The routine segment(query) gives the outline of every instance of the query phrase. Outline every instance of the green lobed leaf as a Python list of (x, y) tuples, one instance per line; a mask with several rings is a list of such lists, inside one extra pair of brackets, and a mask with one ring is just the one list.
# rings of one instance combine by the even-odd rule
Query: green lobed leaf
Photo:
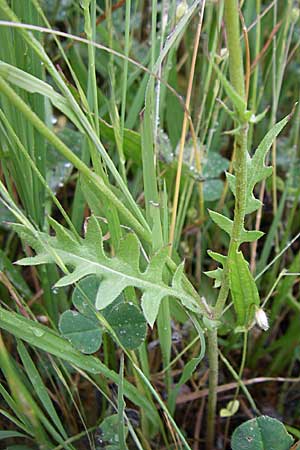
[(49, 221), (56, 233), (55, 237), (40, 232), (35, 235), (22, 225), (13, 225), (14, 229), (26, 240), (30, 241), (30, 245), (38, 252), (37, 256), (20, 260), (17, 264), (26, 265), (36, 265), (44, 263), (56, 263), (65, 271), (65, 267), (72, 267), (73, 271), (66, 274), (56, 283), (56, 287), (67, 286), (80, 280), (88, 275), (96, 275), (101, 279), (95, 303), (96, 309), (102, 310), (114, 301), (126, 287), (131, 286), (139, 288), (143, 292), (142, 301), (142, 306), (145, 318), (152, 327), (156, 319), (161, 300), (168, 296), (178, 298), (190, 310), (199, 314), (201, 310), (195, 298), (183, 288), (181, 283), (177, 283), (176, 288), (168, 285), (164, 282), (162, 276), (167, 257), (167, 248), (163, 248), (153, 256), (145, 272), (141, 272), (139, 266), (139, 258), (140, 254), (139, 243), (135, 235), (131, 232), (121, 241), (119, 250), (113, 258), (106, 257), (103, 247), (103, 241), (101, 229), (97, 219), (92, 215), (88, 222), (85, 239), (75, 240), (71, 233), (52, 219)]
[(250, 270), (247, 262), (244, 258), (243, 253), (239, 251), (237, 252), (233, 252), (228, 256), (229, 280), (230, 290), (237, 318), (237, 327), (248, 327), (253, 320), (255, 312), (255, 306), (259, 306), (260, 300), (258, 290)]
[[(291, 115), (288, 115), (270, 129), (261, 142), (255, 152), (251, 159), (248, 154), (247, 169), (247, 188), (246, 211), (246, 215), (258, 209), (261, 205), (260, 200), (256, 199), (253, 194), (253, 190), (256, 184), (271, 175), (272, 171), (272, 167), (265, 167), (265, 161), (266, 155), (275, 139), (286, 125), (290, 119)], [(236, 185), (235, 176), (228, 173), (226, 175), (230, 188), (235, 196)]]
[[(211, 210), (209, 210), (209, 213), (212, 220), (223, 230), (224, 230), (230, 237), (232, 233), (233, 221), (227, 217), (221, 214)], [(241, 243), (244, 242), (253, 242), (262, 237), (264, 233), (260, 231), (250, 230), (252, 231), (250, 231), (243, 229), (241, 233)]]
[(286, 429), (282, 423), (276, 419), (266, 416), (261, 416), (256, 418), (249, 420), (238, 427), (233, 433), (231, 441), (232, 450), (290, 450), (293, 443), (293, 439), (291, 435), (287, 433)]

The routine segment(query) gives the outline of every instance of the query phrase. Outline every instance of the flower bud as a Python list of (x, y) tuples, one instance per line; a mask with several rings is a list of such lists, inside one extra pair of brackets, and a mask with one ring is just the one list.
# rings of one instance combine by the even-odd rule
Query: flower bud
[(269, 328), (268, 318), (266, 314), (262, 308), (258, 308), (256, 311), (255, 315), (255, 319), (257, 324), (262, 330), (267, 331)]

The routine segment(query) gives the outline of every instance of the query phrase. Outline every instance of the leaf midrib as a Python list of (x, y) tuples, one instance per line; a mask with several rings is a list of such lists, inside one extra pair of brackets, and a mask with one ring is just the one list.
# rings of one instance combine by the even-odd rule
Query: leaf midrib
[[(74, 259), (80, 260), (82, 264), (95, 265), (93, 266), (99, 267), (102, 271), (114, 274), (116, 276), (127, 279), (132, 281), (130, 285), (134, 286), (138, 288), (151, 289), (149, 288), (156, 289), (159, 287), (163, 290), (164, 294), (162, 297), (167, 296), (173, 296), (173, 297), (185, 299), (191, 302), (197, 307), (199, 308), (195, 298), (187, 294), (183, 291), (179, 292), (173, 288), (161, 283), (144, 280), (135, 276), (129, 275), (107, 266), (103, 265), (97, 261), (92, 261), (87, 259), (82, 256), (71, 254), (70, 253), (60, 249), (55, 249), (55, 251), (63, 256), (65, 255), (74, 261)], [(143, 275), (140, 271), (141, 276)]]

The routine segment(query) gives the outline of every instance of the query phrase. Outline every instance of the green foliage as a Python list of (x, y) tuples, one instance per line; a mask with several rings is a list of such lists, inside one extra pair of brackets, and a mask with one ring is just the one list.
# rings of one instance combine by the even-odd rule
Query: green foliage
[[(0, 327), (16, 337), (21, 339), (36, 348), (43, 351), (51, 354), (91, 374), (100, 374), (116, 383), (119, 381), (119, 375), (105, 366), (99, 359), (89, 355), (85, 355), (78, 351), (68, 342), (54, 331), (47, 327), (16, 313), (10, 312), (0, 307)], [(146, 415), (153, 424), (157, 421), (157, 412), (150, 402), (143, 396), (139, 394), (138, 390), (131, 384), (125, 380), (124, 383), (124, 394), (135, 404), (145, 410)]]
[(139, 347), (145, 339), (146, 333), (146, 323), (143, 315), (137, 307), (131, 303), (123, 303), (112, 308), (110, 312), (107, 316), (107, 321), (112, 328), (116, 334), (119, 340), (125, 348), (131, 350)]
[(83, 353), (90, 354), (94, 353), (100, 348), (102, 341), (102, 334), (99, 328), (98, 322), (87, 317), (75, 311), (68, 310), (64, 312), (60, 318), (59, 325), (59, 329), (63, 336), (71, 342), (73, 346)]
[[(96, 445), (96, 449), (104, 448), (108, 450), (120, 450), (119, 433), (118, 435), (119, 425), (119, 418), (117, 414), (116, 414), (106, 417), (100, 425), (95, 435)], [(126, 426), (126, 434), (127, 436), (128, 430)]]
[(241, 425), (234, 431), (231, 442), (232, 450), (290, 450), (293, 443), (293, 439), (291, 435), (288, 434), (283, 424), (276, 419), (266, 416), (261, 416), (257, 418), (249, 420)]
[[(231, 237), (232, 233), (233, 221), (227, 217), (221, 214), (214, 211), (209, 210), (209, 212), (210, 216), (215, 223)], [(265, 233), (258, 231), (250, 231), (243, 229), (241, 232), (241, 242), (253, 242), (260, 238)]]
[[(206, 450), (215, 449), (214, 430), (220, 428), (219, 445), (224, 436), (221, 416), (229, 419), (239, 408), (239, 388), (253, 411), (259, 410), (242, 380), (245, 375), (259, 374), (262, 361), (265, 376), (292, 376), (299, 359), (298, 302), (299, 250), (299, 154), (300, 104), (283, 137), (278, 138), (291, 116), (276, 123), (277, 117), (284, 117), (299, 98), (298, 48), (299, 12), (294, 2), (276, 2), (266, 9), (265, 2), (242, 2), (238, 11), (238, 0), (219, 1), (183, 0), (179, 6), (184, 12), (179, 19), (176, 0), (137, 1), (71, 0), (0, 0), (0, 199), (0, 272), (0, 325), (5, 345), (0, 345), (1, 377), (0, 437), (11, 450), (40, 447), (72, 450), (78, 447), (119, 450), (148, 448), (194, 447), (198, 422), (194, 420), (194, 405), (184, 411), (185, 392), (198, 396), (193, 390), (206, 372), (205, 353), (209, 363), (208, 427), (203, 426), (199, 437)], [(233, 438), (233, 449), (277, 449), (281, 438), (259, 418), (238, 428)], [(176, 202), (172, 201), (178, 164), (178, 146), (185, 112), (189, 121), (185, 139), (173, 249), (169, 248), (170, 218)], [(290, 390), (283, 389), (276, 405), (297, 438), (299, 424), (297, 399), (289, 403)], [(223, 409), (217, 403), (218, 373), (227, 384), (229, 372), (239, 387)], [(254, 311), (264, 330), (269, 316), (272, 333), (247, 333), (254, 322)], [(196, 31), (202, 29), (195, 68), (192, 63)], [(192, 75), (192, 92), (188, 112), (184, 105)], [(258, 190), (269, 212), (260, 215)], [(23, 251), (27, 256), (18, 267), (13, 264)], [(216, 293), (209, 280), (201, 277), (202, 272), (215, 281)], [(260, 307), (259, 292), (264, 300), (266, 314)], [(195, 155), (202, 166), (200, 171), (195, 169)], [(248, 33), (241, 34), (241, 18)], [(205, 257), (206, 250), (217, 267)], [(129, 415), (129, 410), (138, 418), (135, 422)], [(276, 441), (268, 448), (270, 435)], [(251, 272), (246, 260), (251, 255)], [(252, 356), (247, 358), (247, 342)], [(9, 225), (15, 220), (23, 225)], [(292, 442), (286, 438), (287, 450)], [(273, 172), (273, 178), (262, 183)]]
[(0, 272), (5, 272), (8, 278), (11, 282), (25, 298), (29, 298), (33, 294), (32, 293), (24, 279), (21, 274), (6, 255), (3, 250), (0, 249)]
[(232, 400), (231, 402), (230, 400), (224, 409), (223, 407), (220, 411), (220, 417), (230, 417), (237, 413), (237, 412), (239, 409), (239, 401), (237, 400)]
[(133, 233), (127, 234), (125, 238), (121, 241), (117, 255), (111, 259), (107, 257), (103, 248), (103, 241), (101, 229), (96, 218), (92, 215), (88, 221), (86, 236), (78, 242), (72, 236), (70, 232), (52, 219), (50, 221), (51, 225), (56, 232), (56, 237), (51, 237), (43, 233), (33, 234), (23, 226), (14, 224), (14, 228), (24, 240), (28, 242), (37, 252), (37, 256), (26, 258), (18, 261), (18, 265), (39, 265), (45, 263), (57, 263), (61, 267), (72, 266), (74, 270), (63, 277), (56, 283), (56, 287), (68, 286), (91, 274), (96, 274), (102, 280), (97, 293), (95, 304), (96, 309), (101, 310), (112, 303), (127, 286), (135, 286), (144, 292), (141, 301), (143, 312), (148, 323), (153, 327), (161, 301), (166, 296), (172, 296), (180, 299), (183, 304), (192, 311), (200, 313), (200, 309), (196, 301), (182, 286), (183, 269), (179, 266), (173, 277), (172, 286), (168, 286), (163, 280), (163, 272), (167, 257), (167, 248), (163, 249), (153, 256), (145, 272), (141, 272), (139, 268), (139, 261), (140, 253), (138, 240)]
[[(253, 321), (255, 309), (260, 304), (259, 294), (255, 282), (242, 253), (235, 250), (229, 250), (229, 254), (227, 260), (211, 252), (211, 257), (223, 265), (228, 264), (229, 285), (237, 317), (236, 324), (239, 330), (249, 327)], [(253, 196), (253, 192), (255, 185), (267, 177), (272, 173), (272, 167), (265, 167), (265, 161), (266, 155), (274, 140), (286, 125), (290, 119), (290, 114), (271, 128), (259, 145), (251, 159), (247, 151), (246, 173), (247, 179), (242, 182), (245, 183), (245, 198), (236, 203), (236, 211), (237, 215), (242, 214), (239, 210), (244, 203), (245, 211), (242, 218), (241, 226), (239, 231), (240, 237), (239, 241), (234, 244), (238, 248), (241, 243), (248, 242), (254, 242), (264, 234), (260, 231), (249, 231), (244, 229), (244, 215), (253, 212), (261, 206), (261, 202)], [(233, 233), (234, 221), (223, 215), (217, 212), (209, 210), (210, 218), (233, 239)], [(214, 270), (206, 272), (206, 275), (215, 280), (215, 287), (219, 287), (222, 285), (224, 269), (218, 268)], [(232, 192), (236, 197), (236, 176), (227, 172), (227, 178)]]
[[(261, 206), (261, 202), (253, 196), (253, 192), (255, 185), (268, 177), (272, 174), (272, 167), (266, 167), (264, 162), (268, 151), (275, 139), (287, 124), (289, 122), (291, 115), (288, 115), (269, 130), (257, 148), (252, 158), (249, 156), (247, 163), (247, 187), (246, 210), (246, 214), (252, 213)], [(235, 179), (234, 175), (227, 173), (227, 178), (232, 192), (235, 195), (236, 190)]]
[(255, 282), (251, 273), (247, 262), (244, 258), (242, 252), (238, 251), (231, 254), (228, 261), (229, 271), (229, 277), (230, 289), (233, 302), (237, 317), (236, 325), (239, 327), (245, 327), (245, 329), (250, 326), (253, 321), (256, 308), (260, 303), (259, 294)]
[[(100, 312), (105, 320), (99, 318), (95, 306), (98, 291), (102, 283), (97, 276), (90, 275), (78, 282), (73, 292), (72, 298), (73, 304), (79, 311), (69, 310), (64, 312), (60, 318), (59, 327), (62, 334), (65, 337), (80, 351), (87, 354), (94, 353), (100, 348), (102, 341), (102, 333), (111, 329), (121, 345), (126, 349), (131, 350), (139, 347), (145, 339), (146, 331), (146, 322), (143, 315), (137, 307), (131, 303), (125, 303), (122, 294), (118, 297), (109, 305)], [(105, 328), (105, 323), (108, 323), (109, 329)]]

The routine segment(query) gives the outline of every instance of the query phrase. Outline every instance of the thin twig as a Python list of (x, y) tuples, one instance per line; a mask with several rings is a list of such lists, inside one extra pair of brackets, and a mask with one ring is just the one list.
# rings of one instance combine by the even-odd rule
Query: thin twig
[[(286, 383), (284, 382), (293, 383), (300, 383), (300, 377), (295, 378), (287, 377), (288, 378), (282, 377), (256, 377), (256, 378), (240, 381), (246, 386), (269, 382), (273, 382)], [(209, 389), (207, 388), (199, 391), (184, 395), (178, 396), (176, 400), (176, 404), (182, 404), (200, 399), (200, 398), (207, 397), (209, 393)], [(237, 382), (231, 382), (217, 387), (217, 393), (225, 392), (236, 389), (239, 383)]]

